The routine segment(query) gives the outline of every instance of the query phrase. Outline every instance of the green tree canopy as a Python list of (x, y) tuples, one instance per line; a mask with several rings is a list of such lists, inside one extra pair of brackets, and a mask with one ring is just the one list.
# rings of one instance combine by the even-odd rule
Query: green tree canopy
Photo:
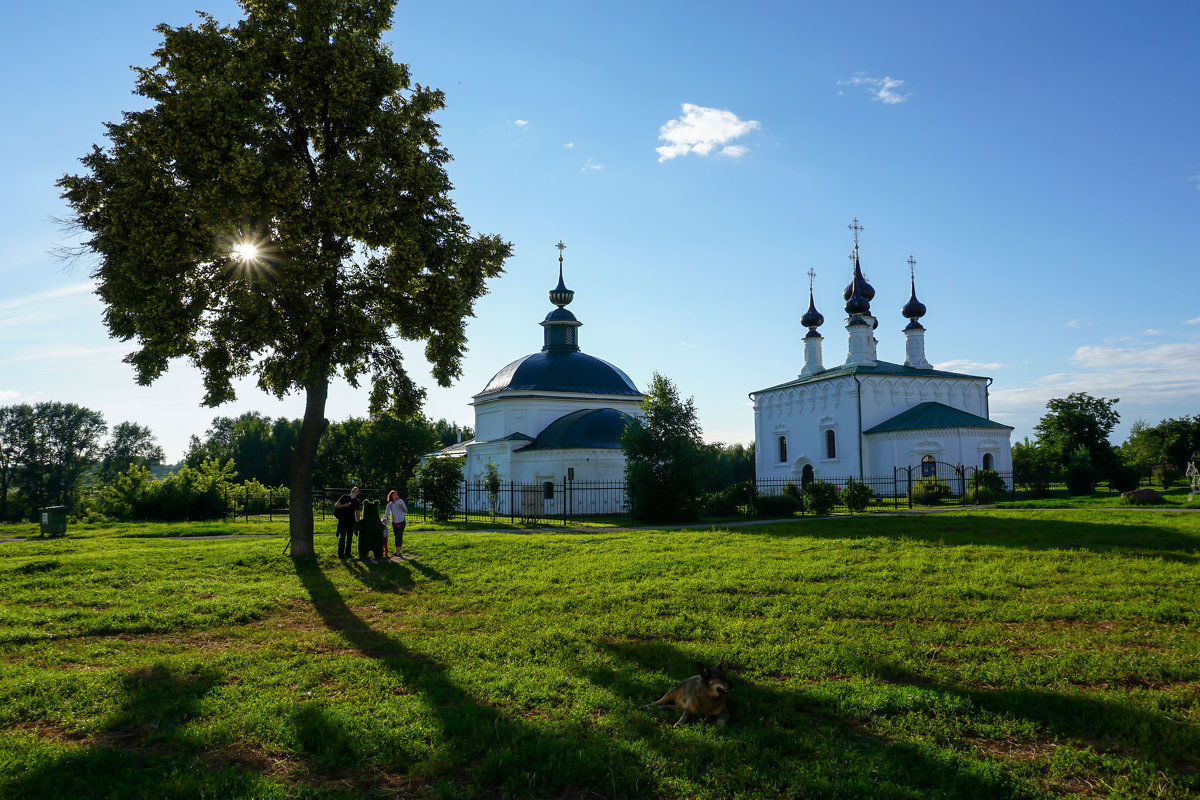
[(103, 447), (99, 472), (99, 478), (102, 484), (111, 483), (117, 475), (128, 470), (131, 466), (148, 467), (161, 465), (166, 456), (149, 428), (134, 422), (122, 422), (113, 428), (108, 443)]
[(626, 427), (621, 438), (626, 458), (625, 474), (631, 513), (637, 518), (653, 521), (688, 520), (697, 518), (703, 481), (704, 447), (692, 397), (682, 401), (672, 381), (656, 372), (653, 376), (642, 405), (644, 415)]
[(1120, 448), (1121, 459), (1126, 463), (1145, 470), (1156, 464), (1170, 464), (1182, 470), (1200, 448), (1200, 414), (1193, 417), (1168, 418), (1151, 427), (1142, 419), (1135, 421), (1131, 426), (1128, 438)]
[[(3, 512), (6, 518), (29, 515), (46, 504), (73, 504), (77, 501), (84, 477), (99, 461), (102, 439), (108, 428), (101, 413), (72, 403), (44, 402), (35, 405), (23, 404), (7, 407), (0, 414), (0, 472), (4, 485)], [(11, 489), (16, 497), (9, 498)], [(10, 498), (18, 502), (10, 505)]]
[(283, 417), (273, 420), (258, 412), (248, 412), (236, 417), (216, 417), (203, 438), (192, 436), (183, 462), (188, 466), (198, 470), (205, 461), (233, 462), (240, 476), (245, 480), (256, 480), (268, 486), (279, 486), (287, 483), (296, 440), (301, 424), (299, 420), (289, 420)]
[(499, 236), (473, 236), (451, 201), (446, 152), (431, 116), (444, 105), (443, 93), (415, 84), (381, 39), (392, 19), (394, 0), (240, 0), (246, 18), (228, 28), (204, 13), (196, 26), (157, 28), (162, 38), (153, 66), (137, 69), (135, 90), (147, 106), (107, 125), (108, 145), (84, 156), (82, 174), (64, 176), (58, 183), (99, 264), (94, 273), (111, 335), (139, 346), (126, 357), (142, 385), (163, 375), (172, 359), (187, 358), (204, 373), (205, 403), (214, 407), (235, 397), (234, 380), (250, 375), (274, 396), (303, 392), (307, 403), (291, 466), (291, 551), (296, 556), (313, 555), (312, 476), (331, 376), (342, 375), (353, 387), (369, 374), (371, 408), (406, 417), (418, 411), (423, 395), (404, 368), (397, 340), (423, 341), (434, 378), (443, 386), (459, 375), (466, 342), (465, 321), (512, 249)]
[(1077, 392), (1062, 398), (1050, 399), (1047, 404), (1047, 412), (1034, 427), (1039, 443), (1052, 449), (1059, 463), (1064, 465), (1068, 457), (1081, 445), (1087, 449), (1093, 465), (1102, 471), (1114, 462), (1113, 449), (1108, 438), (1121, 417), (1114, 407), (1120, 400), (1093, 397), (1087, 393)]

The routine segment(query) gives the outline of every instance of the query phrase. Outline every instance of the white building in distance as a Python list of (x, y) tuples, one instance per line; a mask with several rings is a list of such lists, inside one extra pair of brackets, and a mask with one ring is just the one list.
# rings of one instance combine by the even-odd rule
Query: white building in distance
[(475, 438), (446, 448), (432, 455), (464, 457), (464, 478), (469, 482), (481, 481), (488, 461), (495, 463), (506, 486), (511, 482), (528, 485), (565, 481), (623, 481), (625, 458), (619, 438), (627, 423), (641, 414), (642, 394), (622, 369), (580, 350), (577, 331), (582, 324), (567, 308), (575, 294), (564, 285), (562, 270), (562, 249), (566, 246), (559, 242), (559, 283), (548, 295), (555, 308), (543, 319), (544, 342), (540, 351), (517, 359), (500, 370), (473, 399)]
[(925, 329), (919, 321), (928, 309), (915, 298), (915, 274), (910, 279), (910, 297), (899, 313), (910, 321), (903, 329), (906, 356), (903, 365), (878, 360), (875, 333), (879, 323), (870, 308), (876, 292), (862, 275), (859, 258), (857, 219), (851, 226), (855, 233), (852, 280), (843, 293), (848, 350), (844, 363), (827, 368), (822, 361), (822, 336), (817, 330), (825, 321), (814, 305), (810, 272), (809, 308), (800, 321), (809, 331), (803, 338), (805, 362), (797, 378), (750, 394), (755, 414), (756, 470), (757, 479), (784, 479), (800, 485), (814, 479), (891, 478), (895, 467), (917, 467), (912, 477), (932, 474), (937, 462), (1011, 473), (1011, 427), (989, 420), (988, 390), (992, 378), (935, 370), (925, 356)]

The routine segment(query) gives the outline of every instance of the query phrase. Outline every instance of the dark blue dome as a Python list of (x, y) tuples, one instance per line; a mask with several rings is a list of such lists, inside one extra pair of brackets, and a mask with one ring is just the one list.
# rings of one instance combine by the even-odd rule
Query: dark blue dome
[(498, 372), (478, 396), (487, 395), (504, 391), (547, 391), (633, 396), (641, 394), (626, 374), (611, 364), (577, 350), (551, 349), (529, 355), (511, 363)]
[(902, 315), (911, 320), (915, 320), (925, 315), (927, 311), (926, 306), (919, 301), (915, 295), (915, 279), (911, 284), (910, 300), (902, 307)]
[(519, 450), (544, 450), (577, 448), (600, 449), (620, 449), (620, 435), (633, 418), (629, 415), (613, 409), (583, 409), (560, 417), (539, 433), (534, 442)]
[(810, 301), (808, 309), (801, 319), (801, 325), (808, 328), (813, 329), (823, 324), (824, 320), (823, 316), (815, 308), (812, 291), (810, 287)]

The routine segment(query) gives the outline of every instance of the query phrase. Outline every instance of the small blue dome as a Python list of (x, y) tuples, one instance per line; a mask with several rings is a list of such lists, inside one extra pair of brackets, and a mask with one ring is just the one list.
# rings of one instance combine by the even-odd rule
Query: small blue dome
[(910, 300), (902, 307), (902, 315), (911, 320), (915, 320), (925, 315), (927, 311), (926, 306), (919, 301), (915, 295), (915, 280), (910, 283), (911, 289)]
[(604, 408), (600, 409), (582, 409), (560, 417), (539, 433), (534, 442), (519, 450), (547, 450), (577, 448), (594, 449), (621, 449), (620, 437), (625, 428), (634, 419), (629, 415), (614, 409)]
[(812, 291), (810, 287), (810, 301), (808, 309), (801, 319), (801, 325), (808, 328), (813, 329), (822, 325), (824, 321), (823, 316), (815, 308)]
[(509, 364), (496, 374), (478, 396), (487, 395), (505, 391), (548, 391), (629, 396), (640, 396), (640, 392), (625, 373), (613, 365), (577, 350), (563, 349), (549, 349), (523, 357)]

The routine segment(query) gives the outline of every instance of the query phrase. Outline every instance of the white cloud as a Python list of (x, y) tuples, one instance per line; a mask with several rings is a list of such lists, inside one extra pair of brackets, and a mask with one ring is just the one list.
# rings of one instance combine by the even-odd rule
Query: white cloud
[(680, 343), (684, 347), (695, 349), (699, 346), (697, 344), (686, 342), (688, 341), (684, 341)]
[(1185, 324), (1190, 324), (1188, 325), (1196, 324), (1200, 324), (1200, 317), (1195, 317), (1197, 318), (1190, 319), (1185, 322)]
[(1066, 323), (1066, 327), (1073, 328), (1078, 328), (1086, 326), (1090, 324), (1089, 322), (1078, 320), (1071, 320)]
[(0, 304), (0, 311), (5, 311), (36, 306), (52, 300), (75, 295), (92, 293), (97, 286), (92, 280), (80, 283), (30, 295)]
[[(759, 122), (752, 120), (743, 120), (730, 111), (683, 103), (681, 117), (669, 121), (660, 128), (659, 139), (667, 144), (656, 148), (660, 163), (673, 158), (691, 153), (706, 156), (719, 147), (761, 127)], [(741, 146), (726, 146), (720, 152), (724, 155), (737, 158), (749, 150)]]
[(720, 152), (721, 155), (732, 158), (738, 158), (749, 152), (749, 148), (741, 145), (727, 145)]
[(576, 146), (574, 142), (568, 142), (564, 144), (564, 148), (567, 149), (572, 149)]
[(982, 371), (988, 371), (1006, 368), (1004, 364), (998, 363), (977, 362), (967, 359), (956, 359), (958, 360), (940, 361), (935, 365), (936, 369), (945, 371), (970, 373)]
[(595, 171), (604, 170), (604, 164), (593, 163), (592, 159), (588, 158), (585, 164), (581, 169), (581, 171)]
[(521, 119), (517, 119), (514, 124), (519, 127), (524, 127), (528, 125), (528, 121)]
[(845, 81), (838, 81), (838, 85), (847, 86), (861, 86), (866, 88), (875, 99), (886, 104), (897, 104), (906, 102), (912, 93), (899, 93), (898, 91), (904, 84), (903, 80), (889, 77), (877, 78), (859, 76)]
[(0, 403), (6, 403), (15, 400), (20, 396), (19, 392), (11, 390), (0, 390)]
[(1160, 335), (1164, 333), (1164, 331), (1155, 329), (1147, 329), (1144, 331), (1144, 335), (1155, 336)]
[(1200, 343), (1178, 343), (1161, 345), (1142, 350), (1131, 348), (1125, 348), (1094, 346), (1084, 346), (1077, 348), (1073, 356), (1073, 361), (1083, 366), (1101, 369), (1116, 367), (1131, 367), (1135, 366), (1150, 367), (1177, 368), (1190, 366), (1200, 369)]

